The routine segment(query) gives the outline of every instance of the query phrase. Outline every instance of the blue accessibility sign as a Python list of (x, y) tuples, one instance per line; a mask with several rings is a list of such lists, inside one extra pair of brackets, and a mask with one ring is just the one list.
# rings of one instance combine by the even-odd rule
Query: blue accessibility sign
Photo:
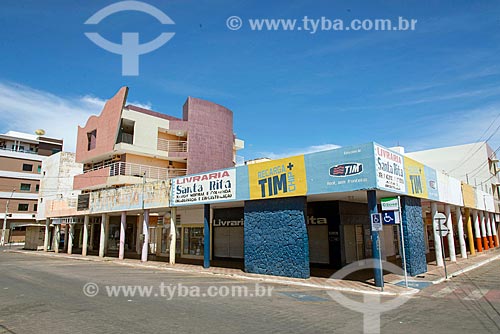
[(382, 214), (382, 220), (383, 224), (387, 225), (392, 224), (400, 224), (399, 213), (398, 211), (384, 211)]

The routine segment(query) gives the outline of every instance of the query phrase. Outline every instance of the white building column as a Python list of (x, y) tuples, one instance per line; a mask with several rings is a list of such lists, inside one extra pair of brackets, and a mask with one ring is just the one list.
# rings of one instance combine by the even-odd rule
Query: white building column
[(171, 264), (175, 264), (176, 258), (175, 260), (176, 254), (176, 208), (171, 208), (170, 211), (171, 211), (170, 218), (170, 235), (169, 256), (169, 263)]
[(88, 241), (89, 219), (89, 215), (85, 215), (84, 218), (83, 231), (82, 250), (82, 256), (87, 256), (88, 248)]
[(485, 212), (485, 220), (487, 237), (489, 248), (493, 248), (494, 246), (493, 238), (492, 233), (491, 227), (490, 214), (487, 212)]
[(438, 213), (437, 208), (437, 203), (435, 202), (431, 202), (431, 213), (433, 221), (434, 243), (435, 253), (437, 266), (442, 266), (443, 268), (444, 264), (442, 256), (442, 251), (440, 235), (438, 229), (438, 223), (434, 218), (437, 213)]
[(454, 232), (452, 218), (451, 213), (451, 209), (450, 205), (446, 204), (445, 207), (445, 214), (447, 218), (447, 226), (449, 231), (447, 236), (448, 240), (449, 251), (450, 255), (450, 260), (453, 262), (457, 262), (456, 255), (454, 239)]
[(481, 233), (483, 245), (483, 247), (486, 251), (487, 250), (489, 249), (488, 244), (486, 230), (484, 213), (483, 211), (479, 211), (480, 223)]
[(124, 211), (122, 212), (121, 213), (120, 230), (119, 249), (119, 259), (122, 260), (124, 259), (125, 236), (126, 226), (126, 212)]
[(141, 256), (141, 261), (145, 263), (148, 259), (149, 245), (149, 209), (145, 209), (144, 211), (143, 224), (143, 242)]
[(495, 247), (499, 247), (499, 239), (497, 233), (497, 229), (495, 219), (495, 213), (490, 213), (491, 227), (494, 241), (495, 245)]
[(46, 218), (45, 223), (45, 227), (44, 244), (44, 251), (47, 252), (48, 252), (49, 248), (49, 243), (50, 225), (50, 219), (48, 218)]
[(479, 253), (483, 251), (482, 242), (481, 232), (480, 227), (478, 211), (473, 209), (474, 232), (476, 241), (476, 247)]
[(456, 206), (456, 214), (457, 226), (459, 238), (461, 257), (465, 259), (467, 258), (467, 254), (466, 247), (464, 230), (462, 213), (461, 212), (461, 208), (458, 206)]
[(54, 236), (54, 249), (55, 253), (59, 253), (60, 235), (60, 224), (56, 224), (54, 228), (55, 231)]
[(102, 214), (101, 219), (100, 230), (100, 234), (99, 253), (99, 257), (104, 257), (105, 255), (105, 249), (107, 236), (106, 231), (106, 222), (107, 218), (106, 214)]
[(73, 248), (74, 230), (74, 225), (76, 224), (69, 224), (69, 226), (67, 238), (68, 245), (67, 250), (67, 252), (70, 256), (72, 253)]

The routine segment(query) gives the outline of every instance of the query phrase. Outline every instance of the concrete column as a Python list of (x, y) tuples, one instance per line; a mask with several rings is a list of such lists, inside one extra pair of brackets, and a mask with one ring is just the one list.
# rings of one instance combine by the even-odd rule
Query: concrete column
[(122, 260), (124, 259), (125, 236), (126, 226), (126, 212), (124, 211), (122, 212), (121, 213), (120, 230), (119, 249), (119, 259)]
[(101, 219), (100, 230), (100, 234), (99, 253), (99, 257), (103, 258), (105, 255), (107, 234), (106, 233), (106, 222), (107, 218), (106, 214), (102, 214)]
[(44, 246), (44, 251), (47, 252), (48, 252), (49, 248), (49, 243), (50, 225), (50, 219), (48, 218), (46, 218), (45, 225)]
[(488, 242), (486, 232), (485, 220), (484, 213), (483, 211), (479, 211), (479, 215), (480, 221), (479, 219), (480, 225), (480, 229), (482, 238), (483, 246), (484, 249), (487, 250), (489, 249), (488, 244)]
[(440, 235), (438, 229), (438, 223), (434, 218), (437, 213), (438, 213), (437, 208), (437, 203), (433, 202), (431, 202), (431, 213), (433, 222), (434, 242), (435, 253), (437, 266), (445, 267), (444, 266), (444, 264), (442, 255), (443, 250), (441, 246), (441, 242)]
[(169, 255), (169, 263), (171, 264), (175, 264), (176, 252), (176, 208), (174, 207), (170, 209), (171, 214), (170, 215), (170, 236)]
[[(374, 269), (374, 273), (375, 285), (378, 287), (384, 287), (383, 274), (383, 268), (380, 267), (381, 251), (381, 242), (378, 231), (373, 231), (372, 229), (371, 233), (372, 241), (372, 256), (375, 262)], [(369, 215), (378, 213), (377, 203), (376, 192), (375, 190), (368, 190), (367, 193), (368, 207), (369, 211)]]
[(87, 256), (88, 245), (89, 219), (89, 215), (85, 215), (84, 217), (83, 232), (82, 251), (82, 256)]
[(143, 216), (142, 214), (138, 216), (136, 232), (136, 253), (140, 255), (142, 251), (142, 241), (143, 243), (142, 236), (142, 228), (143, 220)]
[(107, 254), (109, 246), (109, 217), (110, 216), (106, 215), (105, 226), (105, 241), (104, 239), (105, 254)]
[(449, 232), (447, 236), (448, 240), (449, 251), (450, 255), (450, 259), (452, 262), (456, 262), (456, 255), (454, 239), (454, 232), (452, 218), (451, 213), (451, 209), (450, 205), (445, 205), (445, 214), (447, 218), (447, 225)]
[(144, 211), (143, 226), (143, 236), (144, 241), (142, 246), (141, 259), (142, 262), (146, 262), (148, 260), (149, 242), (149, 209), (145, 209)]
[(205, 204), (204, 207), (204, 264), (204, 268), (209, 268), (210, 266), (210, 204)]
[(477, 249), (478, 252), (482, 252), (483, 251), (481, 233), (479, 219), (478, 213), (477, 210), (473, 210), (473, 219), (474, 223), (475, 237)]
[(65, 232), (63, 248), (63, 252), (67, 252), (68, 249), (69, 225), (70, 224), (66, 223), (64, 228)]
[(67, 252), (70, 256), (72, 253), (73, 248), (74, 230), (74, 225), (76, 224), (69, 224), (69, 226), (67, 238), (68, 245), (67, 250)]
[(490, 213), (491, 228), (492, 230), (493, 238), (495, 243), (495, 247), (499, 247), (499, 239), (498, 237), (496, 224), (495, 219), (495, 213)]
[(54, 238), (55, 242), (54, 243), (54, 249), (55, 253), (59, 253), (60, 235), (60, 224), (56, 224), (54, 228), (55, 229)]
[(426, 249), (426, 240), (422, 214), (421, 199), (405, 196), (400, 196), (401, 210), (401, 221), (403, 233), (401, 236), (401, 241), (404, 241), (404, 246), (406, 262), (406, 267), (407, 273), (411, 276), (415, 276), (427, 272)]
[(457, 225), (459, 240), (461, 256), (463, 259), (467, 258), (467, 254), (466, 247), (464, 230), (462, 212), (461, 214), (461, 209), (458, 205), (456, 208), (456, 215)]
[(90, 237), (89, 250), (93, 251), (94, 249), (93, 243), (95, 231), (95, 225), (96, 224), (92, 223), (90, 225)]
[(485, 212), (485, 217), (486, 229), (487, 237), (489, 245), (489, 248), (493, 248), (494, 246), (493, 238), (492, 233), (491, 227), (490, 214), (487, 212)]
[(465, 208), (464, 212), (467, 230), (468, 241), (469, 245), (470, 252), (471, 256), (476, 254), (475, 250), (474, 239), (472, 224), (472, 223), (470, 215), (470, 210), (469, 208)]

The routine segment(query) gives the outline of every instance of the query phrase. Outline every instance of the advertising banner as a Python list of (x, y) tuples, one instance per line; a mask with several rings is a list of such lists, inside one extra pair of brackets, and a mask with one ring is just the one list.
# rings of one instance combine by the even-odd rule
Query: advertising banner
[(337, 192), (344, 192), (365, 189), (374, 189), (376, 185), (375, 169), (373, 157), (373, 144), (365, 144), (367, 145), (354, 146), (313, 153), (305, 156), (305, 161), (307, 170), (308, 186), (308, 194), (317, 194)]
[(408, 157), (404, 157), (404, 169), (406, 180), (406, 191), (408, 195), (415, 197), (424, 198), (428, 198), (427, 186), (424, 165)]
[(375, 144), (374, 147), (377, 184), (378, 188), (384, 190), (401, 193), (405, 193), (406, 189), (404, 172), (403, 159), (402, 155), (398, 154), (379, 145)]
[(233, 168), (225, 170), (211, 172), (202, 174), (179, 177), (172, 180), (171, 202), (171, 206), (194, 205), (192, 204), (210, 203), (233, 200), (236, 200), (236, 170)]
[(434, 200), (439, 200), (439, 191), (436, 172), (434, 169), (427, 166), (424, 166), (425, 175), (426, 181), (427, 186), (428, 198)]
[(473, 209), (477, 208), (476, 201), (476, 197), (474, 188), (470, 185), (466, 183), (462, 183), (462, 192), (464, 204), (465, 207)]
[(250, 199), (262, 199), (286, 197), (306, 195), (307, 191), (307, 185), (305, 165), (304, 160), (304, 155), (253, 164), (248, 165), (248, 174), (250, 195)]

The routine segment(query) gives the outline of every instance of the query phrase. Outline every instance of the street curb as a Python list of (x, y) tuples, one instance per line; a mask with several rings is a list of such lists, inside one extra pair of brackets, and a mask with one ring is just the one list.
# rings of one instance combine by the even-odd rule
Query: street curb
[(235, 274), (218, 273), (200, 270), (191, 270), (187, 269), (156, 266), (139, 263), (134, 263), (122, 262), (113, 258), (98, 258), (75, 256), (70, 255), (40, 252), (35, 252), (20, 250), (3, 250), (7, 252), (23, 254), (30, 254), (58, 258), (64, 258), (87, 261), (109, 263), (138, 268), (144, 268), (158, 270), (196, 274), (204, 274), (214, 276), (224, 277), (236, 279), (255, 281), (266, 283), (273, 283), (283, 285), (289, 285), (314, 288), (318, 289), (363, 294), (389, 296), (410, 296), (418, 293), (420, 290), (412, 288), (408, 288), (401, 292), (397, 292), (379, 291), (375, 290), (371, 291), (345, 287), (325, 285), (306, 282), (300, 282), (284, 279), (257, 277)]
[(457, 271), (450, 274), (449, 274), (447, 279), (443, 277), (437, 280), (433, 281), (432, 280), (433, 284), (438, 284), (448, 280), (459, 275), (470, 271), (478, 268), (482, 266), (498, 259), (500, 259), (500, 254), (475, 264)]

